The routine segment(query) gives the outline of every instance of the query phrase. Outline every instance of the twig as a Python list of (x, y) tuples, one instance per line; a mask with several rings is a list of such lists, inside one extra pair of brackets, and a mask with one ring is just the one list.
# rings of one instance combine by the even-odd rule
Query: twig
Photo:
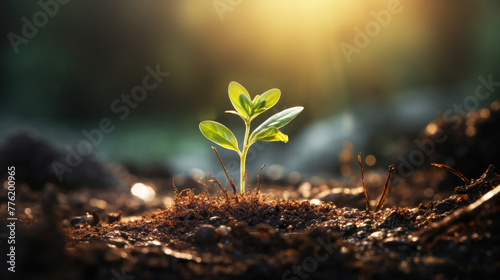
[(266, 165), (265, 163), (260, 169), (257, 176), (257, 183), (256, 194), (259, 194), (261, 186), (260, 181), (260, 176), (261, 172)]
[(377, 211), (381, 210), (384, 204), (386, 198), (389, 192), (390, 184), (392, 177), (393, 173), (395, 172), (395, 168), (394, 165), (390, 165), (389, 168), (389, 172), (387, 180), (381, 197), (376, 207), (375, 211)]
[(211, 148), (214, 150), (217, 155), (220, 162), (226, 175), (227, 179), (228, 179), (231, 186), (234, 192), (234, 195), (238, 194), (237, 193), (236, 186), (232, 178), (230, 178), (227, 170), (216, 148), (212, 146)]
[(358, 162), (360, 166), (362, 179), (362, 185), (364, 193), (366, 204), (366, 211), (370, 212), (370, 205), (368, 196), (367, 191), (365, 186), (364, 173), (361, 158), (362, 153), (360, 152), (358, 155)]
[(226, 201), (229, 201), (229, 198), (227, 194), (227, 191), (217, 179), (210, 173), (209, 173), (215, 182), (218, 184), (226, 199)]
[(481, 215), (491, 214), (491, 212), (498, 211), (497, 205), (499, 205), (500, 199), (500, 186), (498, 186), (487, 193), (475, 202), (464, 208), (458, 210), (444, 219), (438, 222), (436, 222), (421, 230), (419, 234), (420, 240), (429, 247), (433, 247), (437, 238), (448, 230), (461, 223), (467, 223), (473, 220), (481, 219), (479, 216), (481, 212), (487, 212)]
[(472, 182), (460, 172), (459, 171), (444, 164), (432, 163), (430, 164), (432, 165), (441, 168), (442, 168), (455, 175), (458, 177), (468, 185)]

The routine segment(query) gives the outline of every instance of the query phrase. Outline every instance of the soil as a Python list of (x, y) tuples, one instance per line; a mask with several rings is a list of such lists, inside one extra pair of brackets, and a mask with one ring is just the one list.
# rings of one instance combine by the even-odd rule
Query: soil
[[(128, 186), (138, 181), (157, 186), (155, 197), (149, 202), (134, 196), (125, 188), (77, 188), (56, 185), (52, 177), (40, 171), (34, 186), (19, 181), (16, 192), (16, 272), (12, 273), (2, 266), (0, 279), (136, 279), (435, 279), (497, 279), (500, 272), (500, 190), (500, 176), (492, 164), (469, 183), (448, 179), (445, 170), (425, 165), (404, 181), (392, 187), (382, 211), (373, 211), (377, 199), (370, 200), (371, 210), (366, 210), (364, 194), (359, 184), (351, 185), (334, 181), (312, 182), (278, 185), (268, 181), (260, 187), (263, 193), (255, 194), (255, 188), (243, 195), (218, 190), (217, 184), (208, 181), (200, 184), (191, 179), (182, 181), (178, 190), (171, 187), (170, 174), (153, 178), (130, 173), (123, 166), (113, 165), (113, 176), (106, 175), (108, 181), (118, 180)], [(369, 197), (375, 198), (379, 195), (387, 174), (367, 171), (365, 175)], [(0, 260), (4, 266), (11, 245), (2, 238)], [(7, 196), (0, 197), (1, 224), (7, 220)], [(486, 141), (494, 155), (499, 142)], [(497, 129), (499, 124), (487, 126), (489, 119), (480, 123), (488, 129)], [(26, 141), (42, 150), (44, 146), (32, 139)], [(491, 135), (479, 129), (477, 135)], [(498, 112), (491, 111), (491, 116), (498, 116)], [(449, 131), (451, 137), (459, 130)], [(452, 150), (454, 142), (446, 146)], [(458, 166), (467, 166), (458, 160)], [(84, 175), (75, 173), (74, 178)], [(437, 151), (433, 157), (439, 159)], [(465, 159), (474, 159), (469, 155)]]
[(43, 193), (40, 205), (36, 205), (39, 199), (23, 197), (25, 203), (31, 200), (31, 209), (38, 209), (44, 216), (37, 218), (23, 217), (19, 223), (16, 279), (33, 279), (34, 275), (44, 275), (49, 279), (251, 279), (257, 278), (276, 279), (449, 279), (492, 278), (500, 273), (500, 187), (500, 177), (491, 166), (481, 177), (470, 184), (456, 187), (457, 193), (445, 199), (422, 204), (417, 207), (392, 207), (376, 212), (347, 207), (337, 208), (333, 203), (287, 200), (269, 200), (268, 195), (256, 194), (237, 195), (220, 192), (214, 196), (206, 193), (197, 194), (188, 189), (175, 195), (173, 204), (165, 209), (141, 216), (126, 216), (122, 213), (112, 212), (91, 213), (58, 223), (58, 215), (65, 216), (55, 204), (64, 195), (56, 188), (50, 187)]

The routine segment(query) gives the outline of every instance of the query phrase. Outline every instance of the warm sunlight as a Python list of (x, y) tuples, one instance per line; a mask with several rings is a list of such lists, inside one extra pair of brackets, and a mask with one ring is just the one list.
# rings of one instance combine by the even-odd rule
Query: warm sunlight
[[(218, 8), (207, 5), (197, 5), (188, 1), (182, 2), (182, 15), (179, 19), (185, 33), (193, 37), (200, 49), (195, 52), (201, 54), (207, 62), (219, 64), (223, 68), (230, 67), (232, 77), (273, 77), (274, 84), (289, 84), (292, 80), (295, 86), (288, 91), (290, 97), (313, 109), (309, 114), (318, 114), (340, 108), (352, 102), (352, 98), (348, 96), (348, 92), (365, 96), (384, 97), (401, 88), (401, 80), (414, 80), (420, 77), (400, 71), (410, 63), (416, 72), (422, 72), (425, 79), (426, 72), (419, 69), (427, 62), (421, 57), (428, 56), (430, 37), (426, 29), (431, 28), (429, 18), (417, 3), (410, 1), (335, 1), (317, 0), (311, 1), (291, 0), (261, 1), (221, 1), (212, 3), (237, 3), (232, 6), (228, 4)], [(355, 81), (344, 78), (351, 73), (355, 73), (360, 78)], [(325, 103), (318, 100), (334, 103), (334, 107), (324, 107)], [(388, 58), (394, 58), (395, 62), (386, 63)], [(213, 14), (206, 13), (207, 8), (213, 9)], [(439, 17), (431, 19), (435, 22), (439, 21)], [(265, 78), (259, 83), (266, 83)], [(307, 96), (300, 92), (308, 92)]]
[(151, 187), (142, 183), (137, 183), (132, 186), (131, 191), (132, 194), (146, 201), (150, 201), (154, 199), (156, 194), (155, 190)]

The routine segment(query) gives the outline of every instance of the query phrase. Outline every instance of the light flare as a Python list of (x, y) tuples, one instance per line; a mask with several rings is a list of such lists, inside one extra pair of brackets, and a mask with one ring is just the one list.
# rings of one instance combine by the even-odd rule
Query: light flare
[(154, 189), (150, 186), (146, 185), (142, 183), (137, 183), (133, 185), (131, 189), (131, 193), (135, 196), (140, 198), (145, 201), (150, 201), (154, 199), (156, 195), (156, 193)]

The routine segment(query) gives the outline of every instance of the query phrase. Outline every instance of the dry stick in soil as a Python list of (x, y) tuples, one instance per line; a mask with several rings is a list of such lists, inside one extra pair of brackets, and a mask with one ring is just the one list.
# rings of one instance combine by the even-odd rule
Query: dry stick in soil
[(390, 186), (390, 182), (392, 178), (392, 176), (395, 171), (394, 165), (390, 165), (389, 168), (389, 172), (387, 180), (381, 197), (376, 207), (375, 211), (377, 211), (381, 210), (384, 204), (386, 198), (388, 194)]
[(257, 176), (257, 183), (256, 194), (259, 194), (261, 186), (260, 181), (260, 176), (261, 172), (266, 165), (265, 163), (260, 169)]
[(227, 170), (216, 148), (212, 146), (211, 148), (214, 150), (217, 155), (219, 160), (231, 186), (234, 192), (235, 197), (237, 194), (237, 192), (236, 187), (232, 178), (230, 178)]
[(358, 162), (360, 166), (361, 172), (362, 181), (362, 185), (366, 202), (366, 211), (368, 212), (370, 211), (370, 207), (369, 200), (367, 192), (365, 185), (364, 174), (363, 168), (361, 160), (361, 155), (362, 155), (361, 151), (358, 155)]
[(210, 173), (209, 173), (213, 179), (221, 189), (221, 190), (224, 195), (226, 199), (226, 201), (229, 201), (229, 197), (228, 196), (227, 191), (217, 179)]
[(498, 211), (498, 206), (500, 202), (500, 184), (476, 201), (465, 208), (459, 209), (452, 214), (441, 221), (434, 223), (420, 231), (419, 236), (420, 236), (420, 240), (430, 248), (434, 246), (437, 239), (451, 228), (461, 223), (466, 224), (474, 220), (477, 220), (480, 213), (484, 211), (487, 213)]
[(458, 177), (468, 185), (471, 184), (471, 180), (470, 180), (466, 177), (460, 172), (459, 171), (444, 164), (432, 163), (431, 164), (432, 166), (436, 166), (437, 167), (442, 168), (455, 175)]

